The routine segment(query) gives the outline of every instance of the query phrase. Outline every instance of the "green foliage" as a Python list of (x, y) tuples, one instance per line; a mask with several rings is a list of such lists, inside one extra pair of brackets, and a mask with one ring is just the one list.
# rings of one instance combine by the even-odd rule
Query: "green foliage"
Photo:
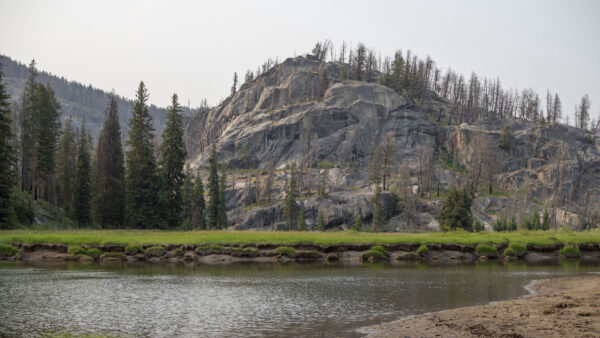
[(13, 246), (8, 244), (4, 244), (0, 243), (0, 256), (4, 256), (9, 257), (16, 255), (18, 252), (18, 250), (14, 247)]
[(11, 208), (14, 213), (14, 217), (15, 219), (10, 222), (13, 226), (18, 224), (23, 225), (30, 225), (34, 220), (35, 213), (34, 212), (32, 197), (29, 193), (23, 192), (17, 188), (13, 188), (11, 195)]
[(436, 217), (443, 229), (463, 229), (468, 231), (472, 231), (472, 223), (473, 221), (471, 211), (471, 205), (473, 200), (471, 195), (466, 188), (459, 189), (455, 186), (451, 186), (448, 192), (448, 195), (440, 211)]
[(298, 231), (302, 231), (306, 230), (306, 225), (304, 208), (300, 208), (300, 213), (298, 221)]
[(89, 249), (88, 249), (86, 254), (91, 257), (94, 258), (95, 258), (99, 257), (102, 253), (102, 251), (100, 249), (96, 248), (91, 248)]
[(226, 209), (226, 199), (225, 195), (226, 183), (226, 172), (224, 166), (222, 166), (222, 170), (220, 178), (219, 189), (219, 204), (218, 209), (219, 213), (219, 228), (223, 229), (227, 228), (228, 224)]
[(202, 180), (199, 171), (194, 180), (194, 183), (192, 197), (192, 214), (193, 220), (192, 224), (200, 229), (206, 229), (207, 225), (206, 216), (206, 204), (204, 196), (204, 188)]
[(550, 228), (550, 216), (548, 211), (547, 208), (545, 208), (543, 213), (541, 226), (541, 230), (549, 230)]
[(428, 247), (424, 244), (423, 244), (417, 249), (416, 253), (420, 256), (423, 256), (429, 253), (429, 251)]
[(325, 231), (325, 220), (323, 215), (320, 211), (319, 213), (318, 218), (319, 219), (318, 226), (318, 230), (321, 231)]
[(389, 256), (389, 253), (383, 246), (379, 245), (373, 245), (370, 250), (377, 251), (387, 256)]
[(77, 147), (75, 139), (75, 135), (73, 130), (71, 117), (68, 117), (65, 121), (57, 152), (56, 167), (56, 197), (58, 206), (64, 209), (67, 213), (71, 213), (71, 208), (74, 182), (72, 181), (75, 174), (76, 157)]
[(216, 146), (213, 142), (209, 161), (208, 191), (209, 200), (208, 203), (208, 227), (213, 228), (220, 228), (220, 219), (219, 215), (220, 203), (220, 194), (219, 185), (218, 168)]
[(165, 248), (161, 246), (153, 246), (146, 249), (145, 252), (146, 255), (151, 256), (157, 257), (162, 256), (165, 252)]
[(559, 254), (566, 257), (567, 258), (579, 258), (581, 254), (579, 249), (571, 245), (565, 245), (559, 252)]
[(4, 82), (4, 75), (2, 71), (2, 64), (0, 64), (0, 160), (0, 229), (11, 227), (10, 221), (14, 216), (14, 210), (11, 205), (11, 193), (12, 189), (15, 184), (15, 150), (12, 144), (13, 136), (11, 126), (11, 112), (9, 104), (10, 97), (7, 92)]
[(185, 176), (183, 170), (186, 157), (186, 153), (183, 140), (183, 118), (181, 114), (182, 109), (179, 104), (177, 95), (173, 93), (172, 100), (172, 104), (168, 109), (166, 127), (162, 135), (163, 140), (160, 146), (161, 158), (160, 164), (161, 184), (161, 193), (164, 203), (164, 211), (166, 223), (169, 227), (173, 227), (181, 225), (182, 221), (181, 213), (182, 209), (182, 187)]
[(125, 247), (125, 252), (129, 254), (136, 254), (142, 251), (139, 245), (135, 245), (131, 244)]
[(475, 218), (474, 217), (473, 224), (473, 232), (480, 232), (485, 231), (485, 229), (483, 225), (479, 219)]
[(510, 131), (510, 129), (508, 125), (504, 125), (504, 127), (500, 137), (500, 148), (501, 148), (507, 151), (510, 150), (512, 143), (512, 135)]
[(290, 179), (287, 185), (285, 193), (285, 219), (288, 226), (289, 231), (292, 231), (297, 217), (297, 209), (296, 200), (298, 196), (297, 184), (296, 180), (295, 171), (295, 164), (292, 164), (290, 171)]
[(292, 258), (296, 256), (296, 251), (293, 247), (285, 246), (281, 246), (277, 248), (276, 251), (278, 254), (287, 256)]
[(76, 256), (80, 254), (85, 255), (87, 255), (87, 250), (86, 250), (81, 247), (77, 245), (72, 245), (74, 246), (69, 246), (68, 251), (71, 255), (72, 256)]
[(515, 216), (513, 215), (507, 225), (507, 230), (510, 231), (514, 231), (518, 230), (518, 227)]
[(383, 246), (377, 245), (373, 246), (372, 246), (370, 250), (362, 254), (362, 260), (365, 261), (369, 260), (370, 261), (380, 261), (387, 260), (389, 256), (389, 253)]
[(375, 231), (379, 230), (387, 222), (386, 212), (381, 203), (381, 187), (377, 184), (374, 195), (371, 199), (371, 203), (373, 207), (373, 215), (372, 230)]
[(352, 229), (359, 232), (362, 227), (362, 218), (360, 214), (357, 214), (354, 224)]
[(585, 143), (589, 144), (590, 146), (593, 142), (594, 138), (591, 134), (586, 134), (586, 136), (584, 138)]
[(184, 252), (182, 248), (176, 248), (174, 251), (175, 255), (180, 257), (181, 256), (185, 255), (184, 254)]
[(102, 129), (98, 137), (95, 159), (95, 172), (94, 195), (92, 200), (94, 219), (99, 223), (102, 228), (111, 227), (116, 228), (124, 226), (125, 222), (125, 175), (124, 156), (121, 141), (121, 135), (116, 97), (111, 94), (106, 118)]
[(73, 217), (79, 226), (87, 226), (90, 222), (90, 215), (91, 210), (90, 206), (91, 196), (90, 182), (91, 178), (91, 168), (89, 150), (87, 136), (84, 125), (82, 124), (78, 147), (77, 160), (74, 182), (73, 200), (72, 204), (73, 210)]
[(376, 189), (381, 183), (382, 179), (382, 173), (381, 154), (382, 150), (380, 146), (377, 146), (373, 152), (369, 169), (369, 175), (370, 183), (375, 185)]
[(144, 83), (140, 81), (136, 96), (135, 104), (129, 124), (129, 138), (127, 142), (128, 149), (126, 159), (126, 208), (128, 225), (133, 228), (157, 228), (163, 226), (163, 221), (160, 216), (160, 201), (157, 197), (160, 188), (157, 172), (156, 162), (154, 154), (154, 129), (152, 125), (152, 118), (149, 113), (147, 104), (148, 98), (148, 93)]
[(478, 244), (475, 249), (475, 253), (477, 256), (496, 257), (498, 256), (498, 253), (497, 248), (486, 244)]
[(105, 258), (123, 258), (123, 254), (120, 252), (104, 252), (100, 257), (101, 260)]
[(527, 249), (526, 245), (516, 242), (510, 242), (509, 246), (505, 249), (504, 254), (506, 256), (515, 257), (519, 257), (526, 253)]

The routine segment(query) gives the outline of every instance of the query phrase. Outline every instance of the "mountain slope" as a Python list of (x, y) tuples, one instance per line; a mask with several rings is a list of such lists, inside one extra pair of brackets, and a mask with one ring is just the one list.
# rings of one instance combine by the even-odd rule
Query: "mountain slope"
[[(108, 106), (109, 98), (109, 93), (96, 88), (53, 75), (47, 72), (40, 71), (37, 81), (43, 84), (49, 84), (61, 105), (62, 117), (63, 122), (69, 115), (73, 118), (75, 125), (79, 126), (85, 117), (86, 127), (95, 139), (103, 125), (105, 111)], [(22, 96), (28, 74), (27, 66), (11, 59), (6, 56), (0, 55), (0, 61), (5, 76), (8, 92), (14, 102), (18, 102)], [(132, 100), (118, 96), (119, 117), (123, 135), (126, 135), (128, 121), (134, 104)], [(166, 117), (166, 109), (152, 105), (148, 108), (153, 118), (155, 128), (159, 136), (163, 129)], [(189, 114), (189, 110), (185, 108), (184, 114)]]
[[(266, 72), (213, 109), (192, 115), (186, 126), (193, 167), (207, 167), (209, 144), (216, 143), (219, 159), (232, 168), (268, 168), (270, 164), (282, 169), (293, 163), (301, 168), (302, 203), (309, 226), (316, 226), (319, 215), (324, 215), (328, 227), (349, 227), (358, 214), (368, 223), (372, 216), (369, 169), (376, 147), (385, 145), (387, 137), (393, 146), (388, 184), (398, 193), (383, 193), (381, 202), (388, 205), (388, 230), (437, 228), (433, 216), (438, 210), (441, 197), (436, 197), (438, 185), (442, 190), (452, 184), (471, 184), (477, 193), (472, 212), (489, 227), (498, 218), (515, 216), (518, 220), (527, 217), (535, 210), (549, 209), (556, 226), (569, 224), (578, 227), (597, 219), (600, 209), (600, 143), (582, 130), (559, 124), (547, 125), (515, 119), (489, 120), (453, 125), (444, 124), (437, 114), (429, 113), (389, 88), (375, 83), (338, 80), (339, 64), (322, 62), (310, 56), (291, 58)], [(233, 170), (228, 192), (230, 217), (235, 228), (279, 228), (283, 227), (282, 200), (288, 175), (282, 171), (275, 172), (275, 182), (269, 192), (259, 185), (269, 177)], [(505, 124), (512, 135), (512, 147), (503, 150), (498, 142)], [(330, 75), (328, 89), (320, 88), (323, 70)], [(434, 105), (450, 110), (445, 101), (434, 98)], [(491, 193), (485, 189), (491, 184), (493, 188)]]

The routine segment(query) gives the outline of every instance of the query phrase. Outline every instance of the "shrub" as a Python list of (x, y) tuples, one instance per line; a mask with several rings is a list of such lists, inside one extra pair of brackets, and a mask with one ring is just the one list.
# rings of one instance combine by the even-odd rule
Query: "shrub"
[(379, 245), (375, 245), (371, 247), (372, 252), (373, 251), (377, 251), (381, 253), (386, 256), (389, 256), (389, 253), (383, 246)]
[(136, 254), (142, 251), (139, 245), (127, 245), (125, 249), (125, 252), (128, 254)]
[(559, 251), (560, 255), (564, 256), (567, 258), (579, 258), (580, 256), (580, 250), (577, 248), (570, 245), (566, 245)]
[(496, 257), (498, 256), (498, 252), (496, 248), (492, 246), (485, 244), (478, 244), (475, 249), (475, 253), (477, 256)]
[(82, 255), (86, 255), (87, 257), (87, 250), (86, 250), (81, 247), (77, 245), (73, 245), (75, 246), (69, 246), (68, 251), (72, 256)]
[(165, 251), (164, 247), (160, 246), (153, 246), (151, 247), (146, 249), (145, 251), (146, 255), (157, 257), (158, 257), (163, 255)]
[(281, 246), (276, 249), (276, 252), (282, 255), (285, 255), (289, 257), (295, 257), (296, 253), (296, 250), (292, 247), (285, 246)]
[(174, 251), (175, 255), (178, 256), (183, 256), (184, 252), (182, 248), (176, 248)]
[(6, 244), (0, 244), (0, 256), (4, 256), (9, 257), (16, 255), (18, 251), (17, 250), (17, 249), (10, 245)]
[(416, 252), (419, 256), (423, 256), (429, 253), (429, 251), (428, 247), (424, 244), (418, 248)]
[(519, 257), (526, 253), (527, 250), (526, 245), (520, 243), (512, 242), (511, 242), (507, 248), (506, 250), (505, 248), (504, 254), (505, 256), (514, 257)]
[(102, 253), (102, 251), (97, 248), (92, 248), (87, 250), (87, 255), (91, 257), (95, 258), (99, 257)]
[(116, 258), (123, 259), (123, 254), (120, 252), (104, 252), (100, 257), (100, 259), (101, 261), (106, 258)]
[(474, 217), (473, 224), (473, 232), (483, 232), (485, 229), (483, 225), (479, 219), (475, 218)]

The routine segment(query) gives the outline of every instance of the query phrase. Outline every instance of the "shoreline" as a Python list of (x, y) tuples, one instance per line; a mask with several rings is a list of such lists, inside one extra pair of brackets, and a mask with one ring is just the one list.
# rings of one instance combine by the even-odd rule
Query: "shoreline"
[(585, 337), (600, 337), (600, 276), (595, 275), (588, 276), (535, 280), (525, 287), (529, 294), (514, 299), (430, 313), (408, 317), (381, 324), (359, 328), (358, 332), (366, 334), (370, 338), (397, 336), (406, 337), (443, 337), (447, 336), (466, 337), (564, 337), (568, 336)]
[[(0, 253), (0, 260), (49, 261), (111, 262), (190, 263), (195, 262), (217, 264), (241, 262), (254, 262), (258, 263), (271, 262), (287, 263), (292, 262), (316, 262), (331, 263), (335, 262), (358, 263), (384, 262), (398, 264), (409, 262), (420, 262), (432, 265), (457, 264), (471, 264), (483, 261), (493, 262), (520, 261), (530, 264), (551, 264), (558, 263), (562, 260), (576, 260), (586, 263), (600, 263), (600, 247), (595, 245), (579, 246), (580, 254), (575, 257), (561, 254), (562, 245), (549, 245), (545, 246), (525, 245), (525, 252), (515, 255), (507, 254), (507, 245), (500, 244), (493, 247), (496, 253), (492, 255), (488, 253), (478, 253), (475, 245), (443, 244), (332, 244), (328, 245), (312, 244), (212, 244), (205, 245), (185, 244), (141, 244), (123, 245), (119, 244), (101, 245), (69, 245), (58, 243), (9, 243), (9, 252)], [(425, 252), (420, 252), (423, 246), (427, 247)]]

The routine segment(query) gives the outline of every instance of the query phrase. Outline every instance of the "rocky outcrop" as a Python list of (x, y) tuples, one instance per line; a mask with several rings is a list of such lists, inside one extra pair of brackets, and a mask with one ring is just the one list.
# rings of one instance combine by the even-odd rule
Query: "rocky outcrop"
[[(316, 188), (301, 201), (309, 227), (314, 227), (319, 213), (323, 214), (328, 228), (348, 228), (359, 214), (368, 223), (372, 215), (368, 170), (374, 151), (390, 134), (395, 148), (393, 175), (397, 175), (399, 163), (406, 163), (409, 171), (404, 183), (415, 193), (419, 182), (418, 173), (434, 163), (424, 163), (418, 160), (424, 154), (453, 156), (452, 162), (468, 169), (485, 142), (491, 144), (495, 185), (518, 196), (527, 195), (522, 213), (529, 213), (536, 199), (556, 209), (556, 217), (574, 226), (582, 222), (574, 215), (582, 212), (576, 206), (585, 204), (594, 206), (587, 213), (600, 213), (600, 144), (581, 130), (563, 125), (543, 126), (539, 124), (517, 120), (494, 120), (456, 125), (437, 124), (437, 117), (422, 111), (409, 100), (387, 87), (374, 83), (338, 80), (339, 66), (335, 63), (324, 63), (309, 56), (291, 58), (264, 73), (252, 82), (244, 84), (239, 91), (211, 110), (199, 112), (186, 122), (187, 143), (191, 153), (191, 165), (204, 171), (208, 166), (209, 144), (216, 144), (219, 159), (231, 168), (245, 169), (250, 168), (265, 169), (271, 164), (280, 170), (293, 163), (309, 168), (304, 172), (306, 185), (326, 182), (328, 194), (316, 198)], [(256, 189), (251, 178), (231, 180), (227, 193), (229, 216), (233, 229), (283, 229), (282, 200), (288, 175), (281, 170), (275, 173), (275, 184), (269, 194), (274, 202), (257, 204)], [(391, 220), (385, 229), (390, 231), (439, 230), (439, 226), (433, 217), (441, 205), (435, 198), (421, 196), (410, 209), (410, 218), (399, 206), (388, 215)], [(494, 221), (511, 202), (506, 196), (494, 197), (478, 196), (472, 211), (489, 231)], [(442, 190), (449, 184), (463, 184), (469, 181), (471, 173), (450, 168), (439, 163), (436, 177)], [(513, 143), (509, 149), (499, 148), (499, 140), (505, 123), (509, 126)], [(321, 88), (321, 77), (325, 69), (330, 76), (328, 88)]]

